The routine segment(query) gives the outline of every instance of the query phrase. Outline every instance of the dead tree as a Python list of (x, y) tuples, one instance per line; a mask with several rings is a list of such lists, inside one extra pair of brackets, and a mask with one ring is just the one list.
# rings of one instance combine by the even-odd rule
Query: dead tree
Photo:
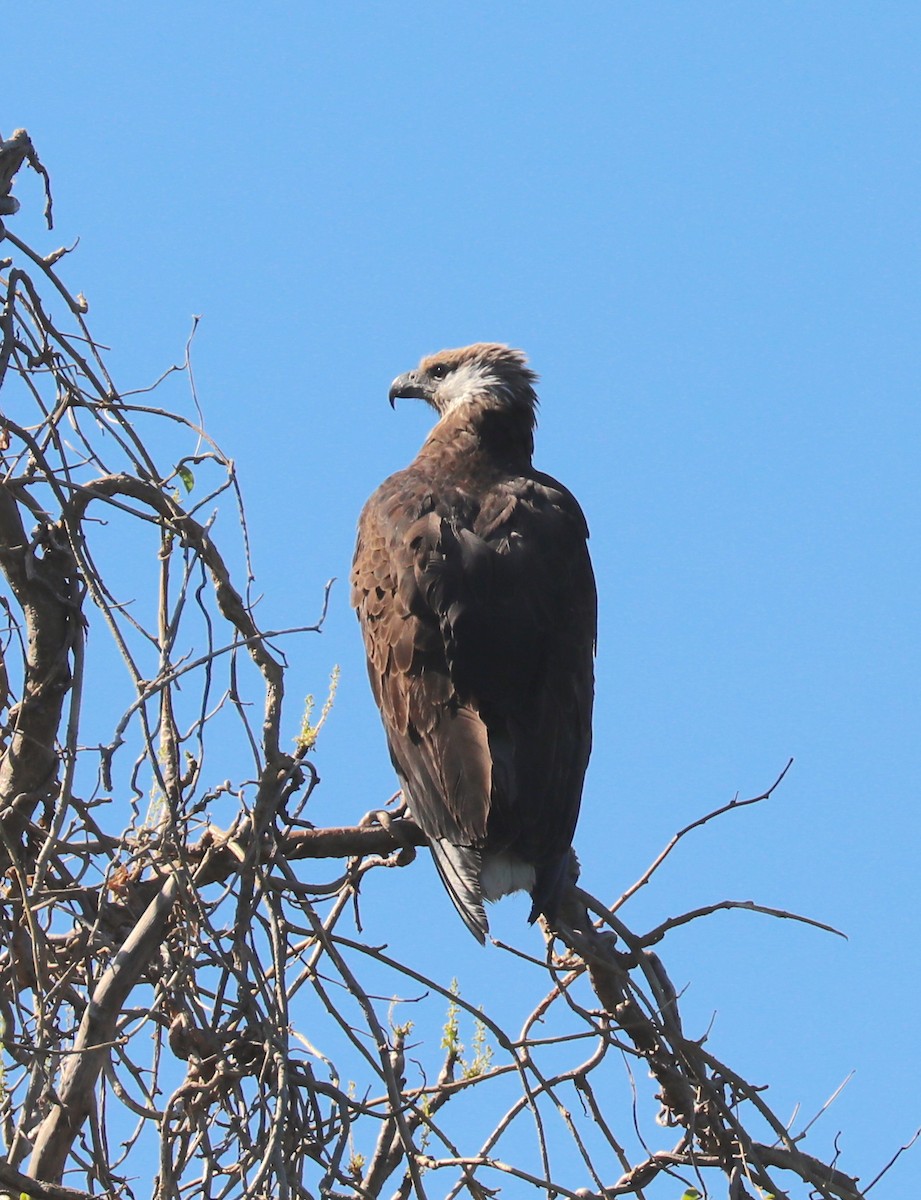
[[(152, 389), (119, 391), (86, 322), (87, 302), (71, 294), (57, 271), (65, 250), (42, 256), (3, 228), (0, 454), (0, 564), (4, 621), (0, 673), (0, 926), (2, 1189), (49, 1200), (95, 1196), (168, 1198), (490, 1196), (504, 1186), (569, 1198), (693, 1194), (860, 1199), (857, 1181), (804, 1149), (803, 1134), (775, 1116), (763, 1094), (682, 1030), (678, 999), (654, 947), (671, 929), (733, 902), (679, 915), (640, 935), (622, 923), (618, 909), (653, 874), (658, 862), (612, 907), (573, 886), (563, 922), (546, 933), (546, 955), (531, 960), (535, 999), (521, 1029), (511, 1033), (442, 980), (428, 978), (363, 937), (356, 913), (367, 873), (410, 865), (424, 839), (408, 817), (376, 812), (348, 828), (314, 828), (305, 814), (318, 779), (310, 757), (320, 721), (305, 720), (296, 744), (283, 723), (285, 662), (278, 648), (297, 631), (261, 630), (254, 615), (243, 511), (233, 464), (201, 429), (188, 355)], [(21, 130), (0, 145), (0, 214), (16, 213), (9, 187), (23, 163), (45, 174), (27, 135)], [(648, 1072), (656, 1083), (655, 1120), (631, 1111), (628, 1085)], [(242, 538), (219, 550), (213, 523), (220, 505), (238, 515)], [(161, 405), (159, 399), (176, 380), (189, 389), (191, 417)], [(442, 1045), (417, 1045), (412, 1030), (429, 1021)], [(300, 860), (322, 860), (306, 883), (295, 868)], [(411, 993), (398, 1008), (379, 996)], [(482, 1129), (471, 1135), (471, 1102)]]

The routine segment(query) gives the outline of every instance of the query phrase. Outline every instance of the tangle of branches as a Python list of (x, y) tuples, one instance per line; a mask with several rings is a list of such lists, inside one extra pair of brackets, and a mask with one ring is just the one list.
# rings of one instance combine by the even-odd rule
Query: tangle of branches
[[(356, 911), (366, 876), (410, 864), (424, 838), (406, 815), (378, 811), (347, 828), (314, 828), (305, 814), (318, 780), (310, 756), (316, 728), (283, 737), (284, 646), (297, 630), (262, 630), (254, 614), (245, 520), (232, 463), (201, 429), (189, 355), (152, 389), (118, 391), (86, 322), (87, 302), (68, 291), (57, 270), (66, 250), (40, 255), (1, 225), (0, 548), (2, 627), (0, 666), (0, 1015), (2, 1042), (0, 1189), (47, 1200), (93, 1196), (181, 1198), (483, 1196), (537, 1192), (566, 1197), (714, 1195), (860, 1199), (856, 1180), (806, 1151), (801, 1130), (779, 1119), (757, 1089), (682, 1031), (678, 999), (654, 947), (673, 928), (727, 907), (756, 907), (729, 901), (676, 916), (645, 933), (631, 932), (617, 913), (672, 848), (612, 907), (573, 886), (560, 928), (546, 931), (546, 955), (528, 961), (535, 987), (529, 1014), (513, 1032), (465, 1000), (451, 982), (428, 977), (365, 938)], [(18, 208), (9, 188), (24, 163), (46, 176), (26, 133), (0, 143), (0, 211), (8, 220)], [(157, 404), (171, 382), (181, 382), (191, 417)], [(234, 537), (218, 549), (216, 515), (228, 511)]]

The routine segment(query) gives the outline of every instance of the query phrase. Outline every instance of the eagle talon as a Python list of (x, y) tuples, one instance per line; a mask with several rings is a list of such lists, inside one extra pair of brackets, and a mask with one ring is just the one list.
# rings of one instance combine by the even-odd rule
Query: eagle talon
[(378, 809), (370, 811), (363, 816), (359, 822), (359, 828), (366, 828), (376, 826), (384, 828), (389, 832), (391, 828), (395, 815), (383, 809)]

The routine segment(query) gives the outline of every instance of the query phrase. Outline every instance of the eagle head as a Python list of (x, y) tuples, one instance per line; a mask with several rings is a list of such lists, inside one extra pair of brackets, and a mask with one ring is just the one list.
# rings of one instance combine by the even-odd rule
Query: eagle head
[(389, 393), (391, 407), (397, 398), (412, 397), (423, 399), (433, 407), (441, 417), (467, 403), (475, 402), (484, 407), (520, 412), (533, 428), (537, 398), (534, 388), (538, 376), (528, 367), (526, 355), (522, 351), (494, 343), (478, 343), (466, 347), (442, 351), (424, 358), (417, 367), (394, 380)]

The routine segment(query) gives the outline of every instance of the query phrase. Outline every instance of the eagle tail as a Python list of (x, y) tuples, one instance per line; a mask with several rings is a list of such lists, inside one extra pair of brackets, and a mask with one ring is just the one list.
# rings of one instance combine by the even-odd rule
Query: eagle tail
[(481, 852), (472, 848), (454, 845), (442, 838), (430, 838), (430, 844), (434, 862), (443, 883), (456, 909), (469, 930), (481, 944), (485, 944), (488, 933), (488, 926), (480, 886)]

